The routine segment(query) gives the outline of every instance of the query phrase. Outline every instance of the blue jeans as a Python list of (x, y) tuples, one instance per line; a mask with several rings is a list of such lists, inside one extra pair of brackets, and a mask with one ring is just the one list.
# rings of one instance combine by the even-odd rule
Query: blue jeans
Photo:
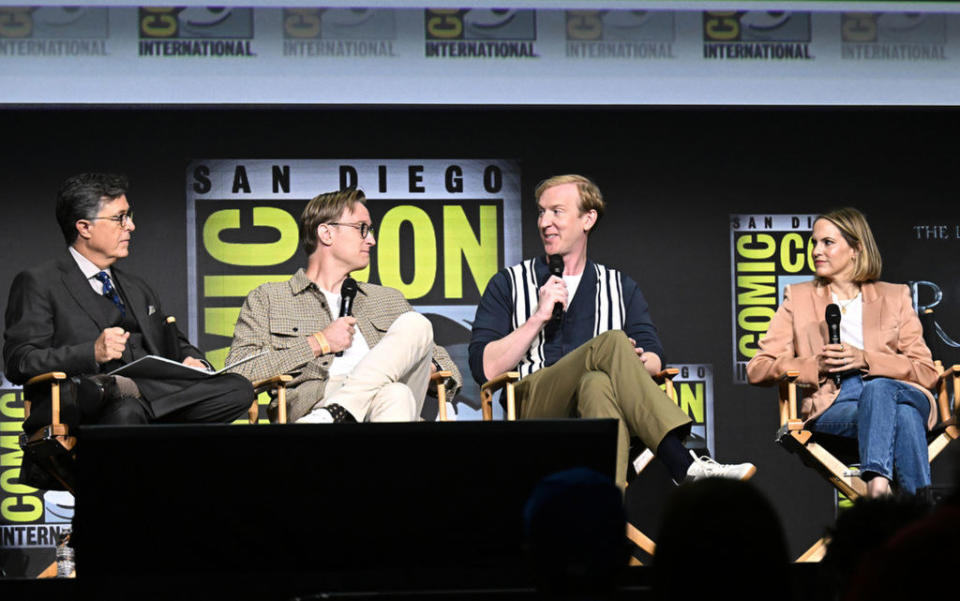
[(929, 486), (931, 481), (926, 434), (926, 422), (930, 407), (927, 397), (915, 387), (889, 378), (876, 378), (865, 381), (857, 374), (843, 377), (839, 394), (833, 404), (809, 426), (811, 431), (858, 439), (861, 468), (864, 479), (868, 480), (877, 475), (896, 481), (900, 488), (912, 494), (919, 488)]

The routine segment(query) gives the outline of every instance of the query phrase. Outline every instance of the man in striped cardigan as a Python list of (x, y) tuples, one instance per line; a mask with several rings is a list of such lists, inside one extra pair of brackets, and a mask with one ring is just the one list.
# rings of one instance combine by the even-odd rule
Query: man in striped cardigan
[(635, 435), (668, 467), (675, 481), (713, 476), (746, 479), (756, 473), (753, 464), (724, 465), (689, 454), (681, 442), (690, 430), (691, 420), (661, 389), (651, 377), (663, 368), (663, 349), (641, 290), (629, 276), (587, 259), (588, 238), (606, 209), (602, 194), (592, 181), (580, 175), (559, 175), (540, 182), (535, 192), (538, 208), (538, 227), (546, 255), (562, 258), (562, 276), (552, 275), (545, 257), (537, 257), (500, 271), (490, 281), (478, 307), (469, 348), (470, 369), (479, 384), (505, 371), (518, 370), (522, 377), (516, 388), (520, 418), (611, 418), (619, 420), (617, 483), (625, 485), (630, 437)]

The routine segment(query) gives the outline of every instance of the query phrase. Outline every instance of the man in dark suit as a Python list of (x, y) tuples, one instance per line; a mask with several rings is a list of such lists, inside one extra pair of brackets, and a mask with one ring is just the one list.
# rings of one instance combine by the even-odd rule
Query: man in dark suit
[[(147, 355), (165, 355), (188, 366), (207, 367), (201, 353), (177, 329), (172, 345), (165, 337), (165, 318), (158, 295), (140, 278), (115, 267), (113, 263), (129, 254), (129, 245), (135, 226), (126, 196), (127, 180), (122, 176), (92, 173), (71, 177), (63, 183), (58, 194), (56, 215), (69, 249), (59, 257), (19, 273), (12, 284), (6, 313), (3, 352), (5, 375), (14, 384), (24, 384), (29, 378), (50, 371), (63, 371), (69, 376), (83, 376), (97, 383), (95, 396), (80, 394), (75, 407), (64, 407), (65, 418), (76, 423), (125, 424), (192, 422), (230, 422), (244, 415), (255, 397), (248, 380), (236, 374), (223, 374), (203, 379), (168, 380), (106, 376), (112, 370)], [(51, 422), (49, 403), (35, 404), (23, 427), (28, 434)]]

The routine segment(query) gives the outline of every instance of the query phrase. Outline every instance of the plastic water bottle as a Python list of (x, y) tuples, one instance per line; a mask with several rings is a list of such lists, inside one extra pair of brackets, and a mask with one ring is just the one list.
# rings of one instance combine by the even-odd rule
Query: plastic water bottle
[(74, 550), (69, 544), (70, 532), (68, 531), (60, 535), (56, 551), (57, 573), (57, 578), (65, 578), (73, 576), (75, 569), (75, 555)]

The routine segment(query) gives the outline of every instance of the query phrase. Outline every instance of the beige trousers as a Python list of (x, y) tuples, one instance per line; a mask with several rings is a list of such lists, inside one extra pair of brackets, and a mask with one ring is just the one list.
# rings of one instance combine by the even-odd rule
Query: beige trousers
[(516, 388), (520, 419), (581, 417), (586, 418), (613, 418), (619, 421), (617, 452), (616, 481), (621, 487), (625, 486), (631, 436), (635, 436), (654, 453), (665, 435), (672, 431), (689, 425), (692, 421), (659, 387), (644, 367), (625, 333), (620, 330), (611, 330), (592, 339), (566, 355), (553, 365), (539, 370), (521, 380)]
[(428, 319), (419, 313), (411, 311), (403, 314), (396, 319), (381, 339), (347, 376), (331, 379), (326, 385), (324, 397), (317, 407), (335, 404), (342, 406), (361, 422), (403, 422), (418, 421), (430, 379), (434, 346), (432, 325)]

